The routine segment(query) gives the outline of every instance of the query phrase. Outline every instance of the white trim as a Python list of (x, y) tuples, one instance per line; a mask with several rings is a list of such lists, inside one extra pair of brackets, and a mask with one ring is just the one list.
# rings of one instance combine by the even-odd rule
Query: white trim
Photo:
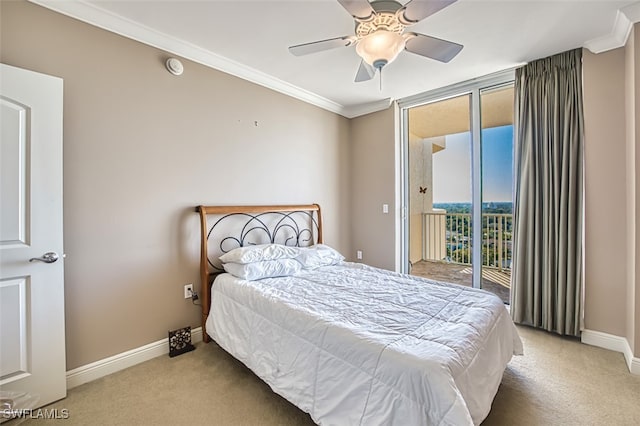
[[(410, 108), (422, 105), (428, 103), (441, 100), (471, 92), (476, 88), (482, 89), (487, 88), (515, 80), (515, 68), (510, 68), (505, 70), (472, 79), (429, 91), (409, 96), (398, 100), (398, 104), (401, 109), (406, 108)], [(517, 66), (525, 65), (524, 63)]]
[(625, 45), (631, 30), (632, 24), (628, 17), (619, 10), (618, 10), (615, 22), (611, 33), (585, 42), (584, 47), (593, 53), (596, 54), (624, 46)]
[[(187, 42), (180, 40), (107, 11), (82, 0), (68, 1), (44, 0), (28, 0), (33, 3), (106, 30), (207, 66), (276, 91), (337, 114), (350, 118), (356, 117), (350, 110), (357, 111), (361, 108), (365, 110), (369, 105), (349, 107), (340, 104), (252, 68)], [(391, 104), (387, 100), (386, 106), (377, 110), (383, 110)], [(364, 113), (374, 112), (370, 110)]]
[[(401, 200), (401, 221), (400, 230), (401, 234), (402, 254), (398, 257), (403, 264), (398, 271), (405, 272), (410, 268), (408, 256), (409, 248), (408, 226), (409, 216), (409, 196), (408, 192), (409, 178), (409, 145), (408, 122), (408, 110), (414, 107), (467, 94), (471, 95), (470, 117), (472, 148), (472, 162), (471, 169), (473, 185), (472, 191), (473, 203), (472, 213), (474, 220), (480, 221), (480, 211), (479, 207), (480, 193), (480, 151), (479, 147), (480, 135), (480, 97), (484, 89), (491, 89), (512, 84), (515, 79), (515, 69), (511, 68), (480, 77), (403, 98), (396, 101), (399, 112), (397, 116), (402, 118), (400, 134), (401, 140), (401, 178), (397, 179), (397, 184), (402, 186), (396, 188), (396, 197)], [(473, 287), (479, 287), (479, 264), (473, 264)], [(478, 241), (480, 228), (474, 230), (473, 238)], [(473, 248), (475, 258), (482, 258), (478, 254), (479, 246)]]
[(353, 118), (372, 113), (382, 111), (388, 109), (391, 105), (393, 101), (391, 98), (386, 98), (381, 100), (363, 104), (346, 107), (343, 110), (342, 115), (348, 118)]
[[(481, 87), (475, 86), (471, 91), (470, 106), (471, 144), (471, 175), (472, 185), (471, 192), (472, 204), (471, 219), (472, 223), (482, 224), (482, 168), (481, 141), (482, 123), (480, 118), (481, 112)], [(482, 288), (482, 266), (481, 261), (472, 262), (472, 288)], [(482, 242), (483, 230), (481, 226), (472, 227), (471, 235), (472, 242)], [(482, 259), (482, 243), (472, 244), (471, 243), (472, 259)], [(505, 84), (501, 80), (500, 84)]]
[[(66, 372), (67, 389), (71, 389), (83, 384), (97, 379), (160, 356), (168, 354), (168, 338), (166, 338), (155, 342), (85, 365)], [(192, 343), (197, 343), (202, 341), (202, 327), (191, 329)]]
[[(175, 38), (105, 10), (91, 3), (80, 0), (61, 1), (57, 0), (27, 0), (30, 2), (117, 34), (193, 61), (265, 87), (348, 118), (353, 118), (388, 108), (392, 100), (386, 99), (366, 104), (350, 106), (343, 105), (269, 75), (265, 73), (192, 44)], [(634, 22), (640, 21), (640, 2), (626, 6), (618, 11), (611, 34), (585, 42), (584, 47), (595, 53), (599, 53), (625, 45)]]
[(618, 10), (612, 31), (607, 35), (590, 40), (585, 42), (584, 47), (596, 54), (617, 48), (625, 46), (631, 31), (633, 24), (640, 21), (640, 2), (626, 6)]
[[(407, 273), (408, 262), (405, 261), (404, 240), (403, 218), (404, 216), (404, 192), (401, 190), (396, 190), (394, 195), (395, 215), (394, 213), (395, 241), (395, 248), (394, 252), (395, 262), (395, 272)], [(403, 127), (402, 122), (401, 111), (396, 102), (393, 103), (394, 113), (394, 171), (395, 187), (402, 189), (404, 180), (404, 173), (403, 169), (404, 165), (404, 147), (402, 143), (402, 131)]]
[(627, 339), (622, 337), (601, 332), (589, 330), (583, 330), (582, 332), (581, 339), (582, 343), (618, 352), (624, 353), (631, 350)]
[(640, 1), (622, 8), (621, 10), (633, 24), (634, 23), (640, 22)]
[(582, 343), (622, 353), (624, 357), (630, 372), (636, 375), (640, 375), (640, 358), (633, 356), (633, 352), (626, 338), (601, 332), (589, 330), (583, 330), (582, 332), (581, 339)]

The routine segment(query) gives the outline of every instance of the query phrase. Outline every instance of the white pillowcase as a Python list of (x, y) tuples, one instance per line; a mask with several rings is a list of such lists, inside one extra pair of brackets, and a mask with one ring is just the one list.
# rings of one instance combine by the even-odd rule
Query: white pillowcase
[(259, 245), (252, 245), (236, 248), (220, 256), (219, 259), (222, 263), (234, 263), (245, 264), (269, 260), (295, 258), (299, 253), (299, 248), (280, 244), (261, 244)]
[(314, 269), (323, 266), (327, 266), (336, 264), (346, 259), (339, 252), (329, 246), (322, 244), (317, 244), (313, 246), (298, 248), (300, 254), (295, 259), (300, 262), (305, 269)]
[(238, 278), (248, 280), (257, 280), (265, 278), (287, 276), (296, 274), (302, 270), (302, 265), (295, 259), (277, 259), (275, 260), (268, 260), (255, 262), (246, 264), (236, 263), (223, 263), (224, 270)]

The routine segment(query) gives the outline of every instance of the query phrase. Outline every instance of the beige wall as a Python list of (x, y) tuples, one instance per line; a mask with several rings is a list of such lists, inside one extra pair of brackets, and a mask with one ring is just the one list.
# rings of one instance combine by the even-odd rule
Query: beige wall
[(286, 96), (186, 60), (184, 74), (178, 78), (166, 72), (163, 62), (169, 56), (161, 51), (22, 1), (1, 2), (0, 60), (4, 63), (64, 78), (64, 197), (66, 310), (67, 366), (68, 370), (166, 337), (167, 330), (187, 325), (199, 326), (199, 309), (183, 298), (183, 283), (198, 283), (199, 230), (195, 204), (321, 203), (324, 212), (325, 242), (350, 255), (349, 188), (349, 120)]
[(585, 290), (585, 325), (587, 329), (613, 334), (627, 339), (636, 358), (640, 355), (640, 221), (638, 214), (640, 210), (640, 151), (637, 144), (640, 139), (640, 58), (639, 25), (636, 24), (625, 47), (596, 55), (585, 51), (584, 60), (585, 154), (585, 182), (586, 186), (585, 209), (586, 228), (585, 255), (586, 267)]
[[(409, 148), (408, 159), (409, 165), (408, 169), (409, 177), (409, 252), (408, 256), (409, 260), (412, 264), (421, 261), (423, 256), (422, 249), (422, 213), (427, 211), (426, 206), (428, 205), (430, 210), (432, 203), (432, 187), (431, 182), (426, 183), (427, 177), (426, 170), (432, 171), (430, 165), (428, 169), (425, 165), (425, 157), (428, 156), (431, 160), (431, 152), (425, 153), (427, 145), (422, 138), (409, 132)], [(428, 194), (421, 194), (419, 190), (420, 186), (427, 187), (430, 196), (429, 203), (426, 199)], [(430, 143), (427, 148), (431, 149)]]
[[(192, 206), (200, 204), (319, 202), (324, 209), (325, 240), (353, 260), (357, 249), (363, 250), (365, 263), (395, 270), (396, 154), (394, 108), (349, 120), (288, 97), (186, 60), (184, 76), (174, 77), (164, 70), (166, 53), (21, 1), (0, 3), (0, 62), (62, 77), (65, 82), (64, 165), (66, 274), (67, 366), (68, 370), (166, 337), (166, 330), (186, 325), (199, 326), (198, 309), (182, 298), (183, 283), (198, 282), (198, 222)], [(624, 97), (625, 52), (621, 49), (599, 55), (585, 54), (586, 176), (586, 243), (585, 311), (587, 328), (622, 336), (635, 324), (635, 356), (640, 355), (640, 315), (630, 316), (626, 301), (630, 291), (635, 291), (635, 311), (639, 311), (638, 273), (632, 285), (626, 273), (640, 262), (623, 255), (630, 211), (626, 189)], [(636, 27), (633, 65), (638, 70), (638, 32)], [(640, 101), (640, 84), (635, 84), (635, 105)], [(389, 204), (390, 214), (382, 214), (382, 204)], [(634, 125), (636, 147), (640, 127)], [(636, 107), (634, 123), (638, 122), (640, 109)]]
[(595, 55), (584, 49), (583, 60), (585, 134), (585, 294), (585, 328), (620, 336), (626, 335), (626, 301), (626, 276), (628, 263), (626, 244), (628, 232), (627, 216), (628, 204), (625, 163), (627, 157), (625, 150), (625, 89), (624, 68), (625, 54), (622, 48)]
[(633, 43), (630, 48), (633, 52), (634, 60), (634, 68), (633, 77), (634, 87), (633, 96), (635, 97), (633, 122), (634, 120), (635, 134), (631, 135), (633, 139), (633, 143), (635, 147), (635, 168), (636, 172), (635, 181), (635, 197), (636, 207), (634, 212), (636, 221), (635, 237), (636, 241), (635, 264), (635, 279), (633, 284), (635, 295), (635, 305), (634, 318), (635, 338), (634, 353), (635, 357), (640, 357), (640, 218), (638, 214), (640, 211), (640, 114), (640, 24), (636, 23), (633, 30)]
[(624, 74), (625, 96), (625, 126), (626, 160), (625, 164), (626, 170), (626, 194), (628, 202), (627, 211), (627, 223), (628, 235), (626, 241), (626, 256), (627, 260), (626, 277), (626, 317), (626, 336), (632, 349), (635, 345), (635, 286), (636, 268), (635, 261), (637, 248), (635, 234), (636, 229), (635, 180), (635, 145), (634, 141), (635, 125), (634, 110), (635, 106), (634, 87), (634, 36), (632, 32), (627, 44), (623, 50), (625, 55)]
[(630, 197), (635, 202), (629, 210), (628, 215), (633, 226), (633, 231), (634, 240), (631, 265), (628, 283), (628, 298), (630, 302), (628, 313), (628, 330), (627, 335), (636, 357), (640, 357), (640, 219), (637, 214), (640, 210), (640, 150), (638, 146), (640, 139), (640, 24), (635, 24), (626, 47), (627, 100), (627, 144), (629, 157), (632, 159), (630, 168), (633, 172), (629, 179)]
[[(396, 209), (395, 196), (397, 185), (395, 177), (396, 156), (398, 151), (396, 146), (394, 108), (356, 118), (351, 121), (351, 177), (352, 183), (351, 192), (352, 196), (351, 209), (352, 218), (351, 245), (354, 258), (356, 250), (363, 250), (363, 262), (378, 267), (395, 270), (396, 251), (395, 234), (395, 215)], [(382, 214), (382, 204), (389, 204), (389, 214)]]

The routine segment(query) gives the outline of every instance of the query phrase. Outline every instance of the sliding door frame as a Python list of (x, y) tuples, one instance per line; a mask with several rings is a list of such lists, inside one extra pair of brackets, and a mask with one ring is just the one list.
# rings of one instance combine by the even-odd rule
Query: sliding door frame
[[(474, 224), (482, 224), (482, 214), (481, 125), (480, 96), (483, 90), (514, 83), (515, 77), (515, 70), (511, 69), (497, 73), (401, 99), (397, 101), (400, 115), (401, 125), (399, 130), (400, 144), (401, 171), (400, 186), (397, 190), (400, 195), (401, 216), (400, 235), (401, 250), (400, 257), (401, 272), (409, 273), (409, 182), (409, 156), (408, 111), (412, 108), (464, 95), (470, 95), (471, 101), (470, 122), (471, 146), (472, 206), (472, 219)], [(474, 226), (472, 237), (472, 267), (473, 287), (481, 288), (482, 245), (482, 226)]]

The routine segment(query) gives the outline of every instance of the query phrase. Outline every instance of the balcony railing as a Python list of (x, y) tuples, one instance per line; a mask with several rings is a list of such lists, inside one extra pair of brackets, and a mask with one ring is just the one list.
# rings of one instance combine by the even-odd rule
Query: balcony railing
[[(431, 213), (423, 213), (423, 241), (422, 248), (423, 260), (434, 260), (469, 265), (472, 261), (472, 238), (473, 226), (471, 214), (457, 213), (433, 212)], [(512, 259), (512, 242), (513, 218), (511, 214), (490, 214), (482, 214), (482, 263), (483, 267), (495, 268), (501, 271), (506, 270), (510, 271)]]

